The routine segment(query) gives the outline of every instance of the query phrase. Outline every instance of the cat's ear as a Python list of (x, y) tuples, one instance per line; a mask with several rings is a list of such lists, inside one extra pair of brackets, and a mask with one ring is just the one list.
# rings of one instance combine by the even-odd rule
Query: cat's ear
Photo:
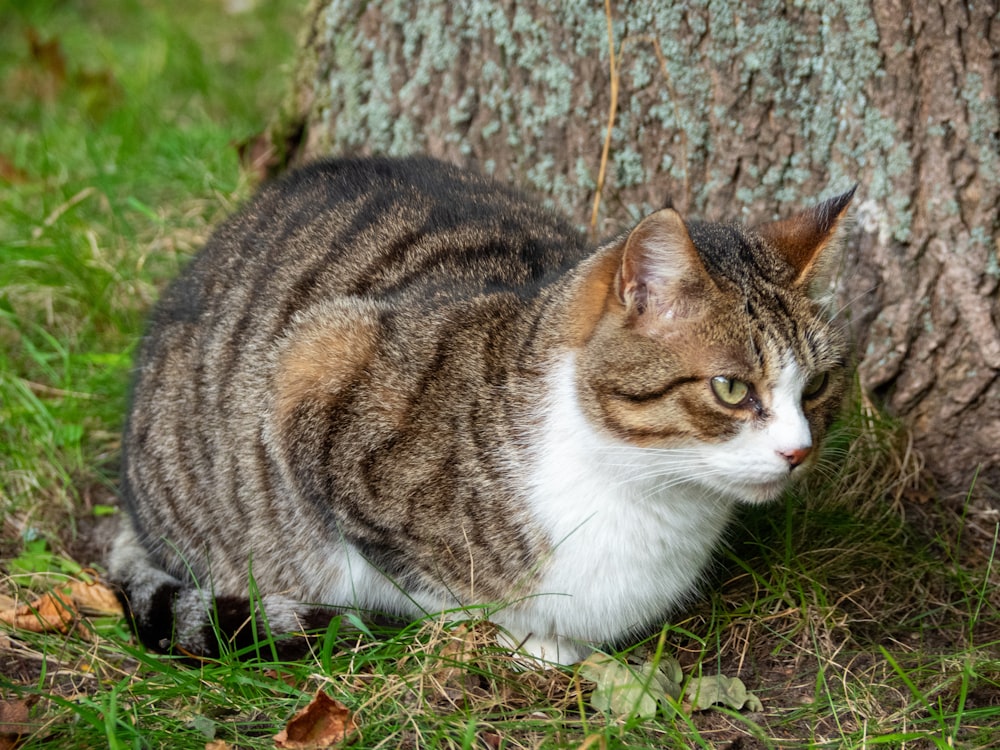
[(648, 216), (633, 229), (626, 239), (616, 283), (618, 298), (630, 315), (641, 316), (648, 313), (661, 318), (694, 318), (704, 305), (706, 290), (712, 286), (712, 282), (679, 214), (671, 208), (665, 208)]
[(794, 284), (800, 287), (805, 286), (815, 295), (828, 286), (837, 263), (837, 239), (850, 203), (857, 188), (856, 184), (848, 191), (785, 219), (769, 223), (757, 228), (760, 235), (783, 256), (795, 272)]

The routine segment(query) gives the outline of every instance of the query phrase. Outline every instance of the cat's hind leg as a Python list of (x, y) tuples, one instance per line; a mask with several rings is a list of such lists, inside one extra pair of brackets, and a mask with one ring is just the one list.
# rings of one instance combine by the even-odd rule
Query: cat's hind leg
[[(109, 576), (134, 631), (141, 642), (153, 650), (196, 657), (217, 657), (224, 649), (240, 650), (266, 639), (268, 635), (283, 636), (325, 627), (338, 612), (331, 608), (305, 604), (286, 596), (271, 594), (259, 597), (215, 595), (211, 589), (183, 582), (158, 567), (140, 542), (129, 519), (124, 519), (108, 560)], [(281, 658), (294, 658), (304, 654), (309, 647), (304, 637), (291, 637), (273, 641)]]

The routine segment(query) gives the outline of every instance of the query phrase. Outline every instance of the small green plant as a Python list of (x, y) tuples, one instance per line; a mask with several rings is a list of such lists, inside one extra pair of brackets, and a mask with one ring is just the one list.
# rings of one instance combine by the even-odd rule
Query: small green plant
[(25, 542), (22, 552), (4, 564), (11, 576), (52, 573), (78, 577), (85, 575), (84, 569), (80, 564), (61, 555), (54, 553), (50, 550), (48, 540), (41, 538), (36, 538)]

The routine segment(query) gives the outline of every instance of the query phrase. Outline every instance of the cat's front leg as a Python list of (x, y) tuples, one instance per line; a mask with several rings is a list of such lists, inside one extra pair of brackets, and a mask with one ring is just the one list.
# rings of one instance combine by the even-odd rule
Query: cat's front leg
[(522, 635), (506, 630), (500, 630), (498, 637), (500, 644), (515, 651), (515, 657), (528, 668), (543, 668), (559, 665), (567, 666), (583, 660), (593, 651), (592, 645), (582, 642), (554, 635), (543, 637), (532, 634)]

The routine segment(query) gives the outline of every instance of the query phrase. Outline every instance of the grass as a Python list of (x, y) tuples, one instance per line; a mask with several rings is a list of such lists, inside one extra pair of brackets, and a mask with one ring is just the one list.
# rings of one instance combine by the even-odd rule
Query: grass
[[(902, 432), (857, 399), (822, 470), (798, 498), (744, 515), (705, 593), (682, 617), (622, 655), (641, 659), (660, 652), (677, 656), (687, 677), (721, 673), (740, 676), (763, 701), (764, 711), (661, 712), (651, 719), (606, 716), (589, 706), (590, 685), (573, 670), (518, 671), (507, 655), (489, 645), (487, 626), (459, 627), (433, 619), (399, 631), (365, 632), (344, 623), (317, 638), (312, 655), (297, 662), (279, 663), (267, 655), (229, 655), (193, 666), (138, 649), (119, 617), (87, 618), (68, 634), (0, 630), (0, 711), (15, 705), (28, 711), (19, 742), (24, 747), (204, 747), (212, 740), (240, 747), (273, 747), (272, 736), (321, 688), (355, 712), (363, 747), (520, 748), (714, 747), (985, 748), (1000, 744), (1000, 609), (993, 549), (974, 556), (961, 538), (961, 526), (918, 484), (919, 466)], [(43, 1), (0, 5), (0, 87), (5, 116), (0, 127), (0, 471), (0, 596), (20, 601), (100, 563), (102, 521), (115, 513), (116, 461), (131, 353), (157, 290), (251, 187), (233, 145), (262, 130), (284, 91), (300, 8), (289, 0), (262, 3), (246, 13), (228, 14), (224, 4), (190, 0), (105, 3)], [(8, 747), (15, 733), (0, 722), (0, 747)], [(915, 511), (939, 524), (913, 523)]]

